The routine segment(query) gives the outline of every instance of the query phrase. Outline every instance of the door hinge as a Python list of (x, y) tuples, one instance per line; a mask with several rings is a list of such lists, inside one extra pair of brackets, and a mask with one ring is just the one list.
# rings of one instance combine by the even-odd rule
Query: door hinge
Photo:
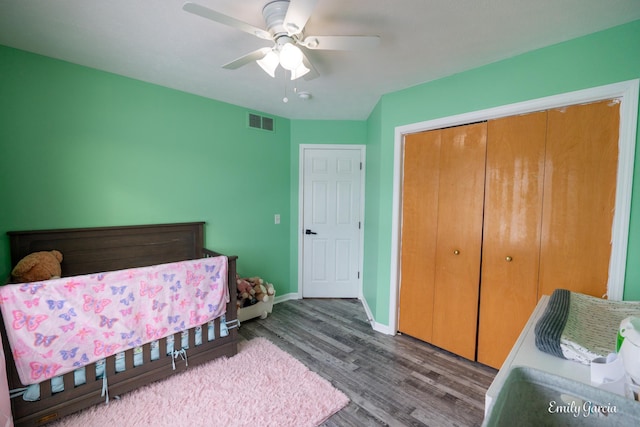
[(358, 225), (358, 229), (361, 229), (361, 223), (359, 220)]
[(360, 170), (364, 169), (363, 168), (363, 164), (361, 161), (359, 165)]
[(360, 276), (360, 272), (357, 273), (357, 277), (359, 280)]

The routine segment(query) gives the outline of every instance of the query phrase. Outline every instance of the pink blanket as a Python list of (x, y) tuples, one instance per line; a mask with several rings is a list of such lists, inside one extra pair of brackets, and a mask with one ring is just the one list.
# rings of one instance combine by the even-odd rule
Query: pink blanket
[(121, 351), (147, 343), (194, 326), (203, 324), (224, 314), (229, 297), (227, 282), (227, 257), (214, 257), (97, 274), (56, 279), (40, 282), (0, 286), (0, 307), (19, 376), (24, 385), (33, 384), (57, 376)]

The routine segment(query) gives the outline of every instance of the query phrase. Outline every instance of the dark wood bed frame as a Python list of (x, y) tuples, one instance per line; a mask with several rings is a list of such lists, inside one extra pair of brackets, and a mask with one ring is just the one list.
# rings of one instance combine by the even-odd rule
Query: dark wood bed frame
[[(61, 265), (63, 277), (117, 270), (220, 255), (216, 252), (204, 248), (204, 222), (188, 223), (31, 231), (8, 232), (12, 267), (22, 258), (32, 252), (55, 249), (61, 251), (64, 258)], [(171, 357), (166, 355), (166, 338), (159, 340), (160, 358), (151, 362), (150, 343), (143, 345), (143, 364), (133, 367), (133, 348), (125, 351), (125, 371), (116, 373), (115, 366), (115, 355), (106, 358), (105, 371), (107, 376), (109, 396), (117, 396), (221, 356), (229, 357), (236, 354), (238, 341), (236, 303), (236, 256), (229, 256), (228, 278), (230, 301), (227, 305), (226, 314), (227, 324), (231, 324), (228, 336), (220, 337), (220, 319), (215, 320), (215, 339), (207, 342), (207, 324), (202, 326), (202, 345), (195, 346), (195, 328), (189, 329), (188, 367), (183, 363), (176, 363), (173, 371)], [(86, 366), (86, 384), (74, 386), (74, 372), (63, 375), (64, 391), (52, 394), (50, 381), (40, 382), (40, 400), (33, 402), (24, 401), (20, 395), (12, 399), (12, 412), (15, 425), (39, 426), (96, 404), (105, 403), (105, 397), (101, 396), (103, 381), (95, 378), (95, 364)], [(7, 375), (10, 390), (24, 387), (19, 380), (4, 328), (4, 322), (0, 322), (6, 359)], [(176, 343), (181, 343), (181, 333), (175, 333), (174, 338)]]

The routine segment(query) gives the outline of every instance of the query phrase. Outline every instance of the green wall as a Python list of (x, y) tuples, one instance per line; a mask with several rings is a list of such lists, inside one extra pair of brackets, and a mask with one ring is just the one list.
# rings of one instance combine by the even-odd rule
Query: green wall
[[(368, 143), (367, 148), (367, 163), (365, 189), (365, 227), (364, 236), (365, 244), (363, 282), (363, 295), (370, 310), (385, 313), (381, 308), (376, 310), (379, 300), (389, 304), (389, 286), (384, 287), (384, 281), (380, 282), (378, 276), (378, 254), (381, 249), (379, 243), (381, 235), (384, 241), (384, 235), (391, 230), (380, 222), (380, 211), (386, 209), (385, 203), (381, 203), (382, 184), (381, 179), (382, 154), (383, 148), (381, 133), (382, 113), (382, 106), (380, 101), (370, 115), (367, 124)], [(390, 259), (382, 261), (388, 264)], [(381, 315), (376, 315), (376, 321)]]
[[(291, 122), (291, 150), (290, 154), (291, 166), (290, 170), (291, 178), (291, 210), (290, 214), (291, 220), (291, 246), (290, 261), (291, 269), (290, 273), (291, 293), (298, 292), (298, 238), (303, 226), (298, 223), (299, 185), (299, 163), (300, 145), (305, 144), (367, 144), (367, 125), (365, 121), (295, 120)], [(365, 230), (367, 219), (365, 213)], [(369, 163), (367, 151), (367, 165)]]
[[(365, 294), (376, 321), (383, 324), (389, 324), (390, 261), (391, 253), (393, 153), (394, 127), (548, 96), (627, 80), (640, 78), (640, 20), (628, 24), (525, 54), (384, 96), (369, 120), (370, 128), (368, 145), (370, 152), (377, 152), (379, 163), (375, 168), (376, 176), (367, 176), (367, 220), (377, 215), (375, 229), (368, 229), (366, 234), (365, 277), (368, 289)], [(640, 168), (635, 166), (624, 299), (640, 299)], [(636, 165), (640, 165), (640, 142), (636, 144)]]
[[(7, 231), (14, 230), (205, 221), (207, 247), (239, 256), (239, 272), (244, 275), (259, 275), (274, 283), (279, 293), (289, 290), (290, 176), (290, 120), (275, 117), (275, 133), (247, 128), (247, 109), (1, 46), (0, 47), (0, 267), (0, 281), (10, 274)], [(276, 212), (282, 215), (281, 225), (273, 225)]]

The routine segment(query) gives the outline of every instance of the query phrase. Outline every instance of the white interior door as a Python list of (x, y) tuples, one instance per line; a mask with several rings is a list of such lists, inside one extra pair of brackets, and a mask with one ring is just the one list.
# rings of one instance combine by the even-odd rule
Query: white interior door
[(342, 146), (338, 148), (302, 147), (302, 229), (302, 269), (302, 297), (351, 298), (360, 297), (361, 281), (360, 277), (362, 226), (362, 206), (364, 147)]

